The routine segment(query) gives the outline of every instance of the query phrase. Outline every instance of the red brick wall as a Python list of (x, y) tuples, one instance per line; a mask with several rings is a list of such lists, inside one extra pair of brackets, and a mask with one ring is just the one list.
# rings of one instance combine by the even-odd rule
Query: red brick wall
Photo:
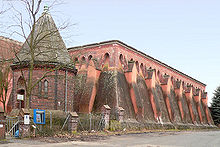
[(4, 123), (5, 119), (4, 113), (0, 112), (0, 125), (3, 125), (3, 127), (0, 127), (0, 139), (4, 139), (5, 137), (5, 121)]
[[(42, 90), (40, 95), (39, 91), (39, 84), (37, 84), (35, 88), (33, 90), (30, 102), (30, 107), (33, 109), (49, 109), (53, 110), (54, 109), (61, 110), (65, 110), (65, 71), (61, 70), (58, 70), (57, 75), (57, 101), (55, 101), (55, 89), (56, 81), (55, 83), (56, 72), (54, 71), (50, 73), (48, 73), (46, 77), (42, 80), (41, 79), (42, 85)], [(67, 110), (70, 111), (72, 110), (71, 103), (72, 98), (73, 100), (73, 89), (74, 85), (73, 81), (74, 73), (70, 72), (68, 72), (67, 77), (68, 81), (67, 86)], [(18, 85), (17, 85), (19, 77), (21, 77), (21, 72), (17, 69), (13, 71), (14, 77), (14, 85), (12, 101), (13, 108), (18, 108), (19, 106), (19, 102), (20, 101), (16, 100), (17, 92), (19, 89)], [(33, 73), (33, 81), (35, 82), (40, 78), (41, 78), (43, 74), (47, 71), (47, 69), (41, 68), (36, 68)], [(44, 89), (44, 81), (47, 80), (48, 82), (48, 95), (45, 94)], [(26, 80), (28, 76), (28, 72), (27, 69), (23, 69)]]
[(201, 89), (203, 91), (205, 91), (205, 86), (202, 84), (193, 80), (190, 78), (179, 73), (174, 70), (172, 70), (165, 66), (158, 63), (154, 60), (147, 58), (142, 55), (137, 51), (134, 51), (114, 42), (113, 44), (106, 44), (89, 47), (86, 47), (82, 49), (77, 49), (71, 50), (70, 48), (69, 52), (72, 58), (78, 57), (79, 61), (84, 57), (85, 57), (86, 61), (91, 54), (95, 60), (96, 59), (99, 64), (100, 69), (102, 64), (103, 65), (104, 56), (107, 52), (108, 53), (110, 57), (110, 67), (115, 68), (113, 67), (119, 68), (120, 66), (120, 62), (119, 58), (121, 54), (123, 57), (124, 62), (122, 63), (124, 67), (126, 67), (129, 60), (137, 61), (139, 66), (138, 67), (140, 70), (142, 65), (148, 69), (150, 68), (155, 69), (156, 69), (156, 73), (160, 72), (160, 74), (164, 75), (165, 73), (170, 76), (174, 79), (183, 81), (185, 85), (193, 85), (193, 87)]

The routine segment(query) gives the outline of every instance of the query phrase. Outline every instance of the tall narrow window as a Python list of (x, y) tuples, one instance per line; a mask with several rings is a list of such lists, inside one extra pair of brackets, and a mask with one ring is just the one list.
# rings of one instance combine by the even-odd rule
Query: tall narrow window
[(38, 86), (38, 94), (41, 95), (42, 93), (42, 83), (43, 82), (39, 81)]
[(44, 92), (47, 97), (48, 94), (48, 81), (46, 79), (44, 82)]

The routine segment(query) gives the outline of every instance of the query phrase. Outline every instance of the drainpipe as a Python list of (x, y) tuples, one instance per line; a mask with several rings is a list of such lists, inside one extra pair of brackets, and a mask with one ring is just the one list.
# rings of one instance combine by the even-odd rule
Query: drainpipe
[(54, 104), (55, 102), (54, 107), (54, 109), (57, 110), (57, 89), (58, 91), (57, 85), (57, 81), (58, 71), (56, 69), (55, 74), (55, 99)]
[(67, 112), (67, 75), (68, 71), (66, 69), (65, 74), (65, 112)]

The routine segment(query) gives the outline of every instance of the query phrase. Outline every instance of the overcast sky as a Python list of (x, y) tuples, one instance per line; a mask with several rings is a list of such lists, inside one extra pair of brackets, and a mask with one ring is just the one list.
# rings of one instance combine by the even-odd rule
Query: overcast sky
[[(210, 101), (213, 95), (214, 90), (220, 85), (220, 29), (220, 0), (107, 0), (66, 0), (65, 4), (56, 6), (51, 12), (57, 24), (68, 19), (72, 24), (77, 23), (66, 31), (62, 33), (68, 47), (70, 47), (109, 40), (119, 40), (155, 58), (165, 63), (206, 84), (207, 84), (206, 91), (208, 92), (209, 100)], [(23, 41), (18, 36), (14, 38)], [(5, 2), (1, 0), (3, 5)]]

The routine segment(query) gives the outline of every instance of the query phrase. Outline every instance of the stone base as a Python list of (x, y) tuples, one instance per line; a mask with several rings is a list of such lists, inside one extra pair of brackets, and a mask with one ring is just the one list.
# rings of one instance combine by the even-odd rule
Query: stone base
[(179, 123), (173, 124), (169, 122), (166, 122), (162, 124), (161, 123), (151, 122), (139, 122), (135, 120), (128, 120), (121, 123), (122, 127), (120, 128), (125, 128), (129, 130), (138, 130), (147, 129), (152, 130), (163, 129), (167, 130), (172, 129), (185, 130), (190, 129), (194, 130), (199, 129), (216, 129), (217, 127), (212, 125), (204, 124), (196, 124), (198, 125), (192, 124), (187, 124)]

